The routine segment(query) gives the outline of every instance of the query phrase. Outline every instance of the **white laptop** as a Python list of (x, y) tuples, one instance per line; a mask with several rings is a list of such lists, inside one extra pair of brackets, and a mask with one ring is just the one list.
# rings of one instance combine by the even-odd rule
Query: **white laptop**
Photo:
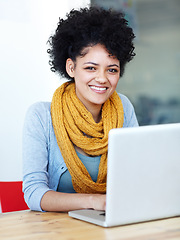
[(108, 156), (107, 191), (106, 196), (106, 212), (91, 210), (78, 210), (69, 212), (69, 216), (92, 223), (105, 227), (109, 227), (114, 226), (134, 223), (151, 220), (171, 217), (180, 215), (180, 123), (175, 124), (169, 124), (131, 128), (113, 129), (109, 133)]

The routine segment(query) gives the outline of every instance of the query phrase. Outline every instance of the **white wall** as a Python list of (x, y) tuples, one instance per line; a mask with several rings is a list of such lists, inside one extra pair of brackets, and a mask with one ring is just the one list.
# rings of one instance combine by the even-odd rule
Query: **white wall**
[(1, 113), (0, 122), (0, 181), (7, 181), (22, 180), (22, 131), (25, 114), (28, 106), (37, 101), (51, 101), (52, 95), (54, 91), (61, 83), (58, 76), (51, 72), (48, 63), (47, 47), (46, 43), (50, 35), (56, 28), (59, 17), (64, 17), (67, 12), (72, 8), (77, 8), (86, 6), (89, 2), (88, 0), (67, 1), (53, 0), (0, 0), (0, 30), (1, 34), (0, 43), (1, 48), (0, 57), (0, 109)]

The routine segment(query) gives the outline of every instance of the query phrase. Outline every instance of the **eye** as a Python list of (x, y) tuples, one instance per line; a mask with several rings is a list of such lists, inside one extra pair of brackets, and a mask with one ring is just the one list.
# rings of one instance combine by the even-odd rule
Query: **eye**
[(92, 71), (96, 70), (95, 69), (95, 67), (91, 66), (89, 66), (84, 69), (86, 69)]
[(119, 71), (117, 69), (113, 68), (112, 69), (108, 69), (109, 72), (112, 73), (117, 73)]

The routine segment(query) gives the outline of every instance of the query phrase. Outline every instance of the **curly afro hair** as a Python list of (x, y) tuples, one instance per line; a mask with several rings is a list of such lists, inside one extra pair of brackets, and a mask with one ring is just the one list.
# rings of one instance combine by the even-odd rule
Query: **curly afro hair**
[(123, 13), (110, 10), (105, 10), (100, 8), (94, 7), (88, 8), (82, 8), (79, 10), (71, 10), (66, 19), (59, 19), (58, 25), (54, 35), (50, 36), (48, 42), (50, 46), (48, 50), (49, 55), (51, 60), (49, 62), (51, 66), (51, 70), (60, 74), (68, 79), (72, 80), (66, 71), (66, 61), (69, 57), (75, 62), (77, 56), (81, 56), (82, 51), (85, 47), (92, 46), (99, 44), (104, 45), (109, 53), (117, 57), (120, 62), (120, 75), (122, 76), (124, 72), (125, 65), (135, 56), (134, 49), (133, 40), (135, 36), (132, 30), (128, 25), (128, 23), (125, 19)]

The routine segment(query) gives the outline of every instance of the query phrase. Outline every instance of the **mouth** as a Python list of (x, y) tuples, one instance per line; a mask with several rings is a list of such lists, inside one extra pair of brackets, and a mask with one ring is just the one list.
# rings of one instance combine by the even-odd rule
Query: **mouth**
[(109, 88), (105, 87), (97, 86), (92, 85), (94, 86), (90, 86), (91, 90), (93, 90), (95, 92), (102, 93), (107, 92), (105, 91)]

